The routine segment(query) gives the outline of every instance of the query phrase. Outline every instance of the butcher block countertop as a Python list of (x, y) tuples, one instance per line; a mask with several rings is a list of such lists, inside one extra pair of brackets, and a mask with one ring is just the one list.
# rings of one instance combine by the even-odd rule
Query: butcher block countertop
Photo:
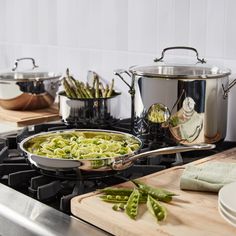
[(15, 127), (23, 127), (25, 126), (38, 124), (46, 122), (55, 121), (60, 120), (60, 117), (58, 108), (58, 104), (55, 104), (50, 107), (42, 109), (35, 110), (25, 111), (7, 110), (1, 107), (0, 108), (0, 122), (2, 123), (7, 122), (7, 124), (12, 126)]
[[(155, 235), (172, 236), (211, 236), (215, 235), (228, 236), (236, 235), (236, 227), (232, 226), (223, 219), (218, 211), (218, 197), (216, 193), (212, 193), (180, 190), (180, 177), (185, 167), (185, 165), (168, 169), (140, 178), (139, 180), (152, 186), (160, 187), (174, 192), (180, 196), (173, 198), (172, 203), (162, 203), (166, 206), (168, 213), (167, 217), (164, 222), (158, 223), (154, 217), (147, 211), (145, 204), (140, 205), (139, 214), (136, 220), (132, 220), (124, 212), (117, 212), (112, 210), (112, 204), (101, 201), (98, 191), (78, 196), (71, 200), (71, 210), (73, 215), (86, 221), (112, 234), (121, 236), (140, 235), (150, 236)], [(236, 163), (236, 147), (209, 157), (207, 157), (191, 163), (197, 165), (201, 165), (202, 163), (218, 161)], [(115, 187), (133, 187), (132, 182), (125, 182)]]

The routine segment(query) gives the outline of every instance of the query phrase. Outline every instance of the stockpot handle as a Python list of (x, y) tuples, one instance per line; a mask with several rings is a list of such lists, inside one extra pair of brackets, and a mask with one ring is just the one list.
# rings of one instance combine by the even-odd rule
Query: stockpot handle
[(28, 57), (23, 57), (25, 58), (20, 58), (15, 60), (14, 67), (13, 69), (12, 67), (12, 71), (15, 71), (17, 69), (19, 61), (26, 60), (31, 60), (33, 65), (33, 68), (31, 69), (34, 69), (38, 67), (35, 62), (34, 58)]
[(160, 58), (156, 58), (155, 57), (154, 62), (157, 62), (162, 61), (162, 60), (164, 57), (165, 52), (168, 50), (183, 49), (187, 50), (191, 50), (195, 52), (196, 54), (196, 55), (198, 62), (203, 63), (201, 64), (206, 63), (205, 59), (204, 58), (200, 59), (198, 53), (198, 52), (195, 48), (191, 47), (183, 46), (176, 46), (174, 47), (168, 47), (164, 49), (163, 50)]
[(236, 79), (233, 80), (233, 81), (229, 83), (228, 88), (225, 88), (223, 84), (222, 85), (223, 93), (223, 97), (225, 100), (228, 96), (228, 92), (229, 93), (231, 88), (236, 84)]
[(135, 155), (113, 162), (112, 167), (112, 169), (117, 170), (121, 170), (127, 168), (127, 166), (129, 166), (135, 161), (140, 158), (150, 156), (157, 155), (174, 154), (178, 153), (191, 151), (198, 150), (207, 150), (215, 148), (215, 144), (195, 144), (197, 145), (183, 146), (179, 145), (179, 146), (166, 147), (150, 151), (149, 151)]
[(126, 70), (122, 69), (118, 69), (116, 70), (112, 73), (115, 73), (113, 74), (119, 77), (130, 89), (131, 91), (132, 87), (132, 83), (131, 86), (122, 76), (122, 74), (125, 74), (129, 76), (130, 77), (131, 77), (130, 73)]
[[(135, 111), (134, 105), (135, 89), (135, 79), (133, 74), (131, 74), (126, 70), (122, 69), (118, 69), (113, 72), (115, 76), (117, 76), (129, 87), (129, 91), (128, 92), (130, 93), (131, 97), (131, 132), (133, 131), (134, 125), (134, 109)], [(122, 75), (125, 74), (129, 76), (130, 78), (131, 76), (131, 84), (130, 84), (124, 79)]]

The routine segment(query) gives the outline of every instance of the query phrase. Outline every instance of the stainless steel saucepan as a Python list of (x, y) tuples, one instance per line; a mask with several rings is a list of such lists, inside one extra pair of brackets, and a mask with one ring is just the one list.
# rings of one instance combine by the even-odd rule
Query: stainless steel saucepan
[[(4, 72), (0, 72), (0, 104), (4, 109), (15, 110), (34, 110), (39, 109), (46, 108), (50, 106), (54, 103), (57, 92), (61, 82), (60, 83), (61, 74), (56, 73), (52, 72), (39, 71), (34, 59), (32, 58), (20, 58), (15, 61), (15, 67), (10, 71)], [(33, 69), (21, 71), (17, 70), (20, 61), (31, 61), (33, 65)]]
[[(168, 154), (191, 151), (196, 150), (203, 150), (212, 149), (216, 146), (213, 144), (198, 144), (190, 146), (178, 146), (166, 147), (142, 153), (139, 153), (142, 146), (142, 141), (138, 138), (130, 134), (115, 131), (86, 129), (74, 129), (72, 130), (63, 130), (47, 132), (42, 133), (31, 136), (23, 140), (20, 144), (20, 148), (25, 152), (29, 162), (37, 167), (48, 170), (70, 170), (79, 169), (89, 171), (102, 171), (119, 170), (123, 170), (128, 168), (132, 166), (137, 159), (149, 156)], [(50, 137), (50, 135), (61, 135), (68, 134), (71, 132), (78, 132), (84, 132), (94, 134), (94, 133), (112, 135), (118, 135), (125, 140), (131, 139), (138, 144), (138, 148), (130, 153), (125, 155), (120, 155), (112, 157), (107, 157), (88, 159), (64, 159), (56, 157), (51, 158), (44, 156), (37, 155), (33, 153), (28, 151), (29, 146), (35, 138), (39, 138), (45, 136)]]

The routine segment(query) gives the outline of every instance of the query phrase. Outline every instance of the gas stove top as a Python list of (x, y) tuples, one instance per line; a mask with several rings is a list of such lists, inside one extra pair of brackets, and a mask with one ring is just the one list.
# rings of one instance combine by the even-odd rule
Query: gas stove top
[[(85, 172), (79, 171), (73, 172), (47, 171), (38, 168), (29, 163), (22, 152), (18, 147), (18, 143), (30, 135), (47, 131), (77, 128), (77, 127), (59, 122), (57, 123), (47, 123), (24, 128), (24, 129), (13, 134), (2, 135), (0, 139), (0, 184), (7, 186), (26, 196), (43, 203), (50, 207), (66, 214), (71, 215), (70, 208), (70, 200), (75, 196), (93, 191), (102, 188), (118, 184), (128, 180), (133, 179), (147, 175), (173, 166), (180, 165), (217, 153), (236, 146), (234, 142), (222, 142), (216, 145), (215, 150), (210, 150), (197, 152), (195, 151), (182, 154), (159, 156), (148, 158), (143, 158), (135, 162), (133, 166), (123, 171), (93, 172)], [(142, 152), (160, 147), (173, 144), (162, 138), (161, 140), (153, 139), (154, 140), (147, 139)], [(103, 128), (110, 130), (115, 130), (125, 132), (129, 132), (130, 128), (130, 121), (127, 119)], [(79, 128), (88, 128), (82, 127)]]

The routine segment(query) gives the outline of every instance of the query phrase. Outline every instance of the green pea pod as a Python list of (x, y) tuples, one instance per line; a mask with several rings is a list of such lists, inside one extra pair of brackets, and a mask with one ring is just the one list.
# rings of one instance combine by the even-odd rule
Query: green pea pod
[[(108, 194), (110, 195), (104, 195), (100, 196), (101, 199), (106, 202), (115, 203), (127, 203), (127, 202), (129, 198), (129, 196), (121, 195), (112, 195)], [(139, 199), (139, 203), (146, 203), (147, 199), (147, 196), (143, 196), (141, 195)]]
[(160, 201), (166, 202), (170, 202), (172, 200), (172, 196), (176, 196), (176, 194), (160, 188), (155, 188), (140, 182), (140, 181), (135, 180), (131, 181), (137, 186), (141, 193), (145, 195), (146, 194), (150, 195), (154, 198)]
[(147, 202), (147, 207), (148, 209), (151, 213), (153, 215), (156, 217), (157, 221), (162, 221), (166, 218), (167, 214), (166, 208), (160, 204), (157, 200), (155, 200), (152, 196), (148, 195)]
[(104, 195), (100, 196), (101, 199), (106, 202), (117, 203), (126, 203), (128, 201), (129, 197), (130, 196), (118, 195), (113, 195), (107, 194), (109, 195)]
[(99, 190), (100, 192), (111, 195), (129, 196), (130, 196), (133, 191), (133, 189), (123, 188), (118, 188), (109, 187)]
[(134, 189), (132, 193), (129, 197), (128, 201), (126, 205), (125, 212), (131, 219), (135, 219), (137, 217), (138, 213), (138, 207), (140, 195), (140, 191), (139, 193), (138, 189)]

